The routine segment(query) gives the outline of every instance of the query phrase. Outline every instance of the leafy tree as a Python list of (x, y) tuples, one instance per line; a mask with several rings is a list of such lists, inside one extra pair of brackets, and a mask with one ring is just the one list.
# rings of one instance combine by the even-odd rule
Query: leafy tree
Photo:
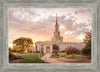
[(25, 50), (26, 50), (30, 48), (33, 44), (33, 43), (32, 39), (23, 37), (21, 37), (13, 41), (13, 47), (16, 51), (20, 51), (19, 50), (23, 52), (24, 54)]
[(91, 31), (88, 32), (87, 31), (84, 39), (84, 43), (86, 43), (86, 44), (85, 48), (82, 49), (82, 53), (85, 54), (91, 54)]

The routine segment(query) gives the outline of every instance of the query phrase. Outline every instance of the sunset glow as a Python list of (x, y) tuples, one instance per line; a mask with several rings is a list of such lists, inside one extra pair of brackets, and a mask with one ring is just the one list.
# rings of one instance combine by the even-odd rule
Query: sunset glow
[(91, 9), (83, 8), (84, 9), (74, 8), (61, 8), (63, 9), (57, 8), (40, 8), (42, 9), (36, 8), (10, 8), (9, 11), (9, 47), (13, 47), (13, 43), (12, 45), (13, 40), (14, 40), (20, 37), (24, 37), (31, 38), (33, 41), (35, 46), (35, 42), (40, 41), (47, 41), (51, 40), (51, 37), (53, 37), (54, 27), (56, 20), (55, 22), (56, 14), (57, 12), (58, 16), (58, 20), (59, 28), (61, 35), (62, 37), (63, 35), (64, 41), (65, 42), (75, 42), (79, 43), (84, 41), (83, 40), (85, 36), (85, 34), (84, 33), (90, 30), (91, 30), (91, 24), (92, 20), (91, 15)]
[(9, 43), (9, 47), (12, 48), (13, 48), (13, 44), (11, 43)]

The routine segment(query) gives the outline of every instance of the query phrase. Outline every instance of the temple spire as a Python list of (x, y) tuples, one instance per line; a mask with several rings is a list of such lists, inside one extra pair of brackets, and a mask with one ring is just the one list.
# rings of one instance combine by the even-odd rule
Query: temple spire
[(52, 41), (61, 42), (63, 42), (63, 37), (60, 36), (59, 27), (59, 25), (57, 21), (57, 12), (56, 14), (56, 22), (55, 26), (54, 37), (53, 36)]
[(55, 32), (59, 32), (59, 26), (57, 20), (57, 12), (56, 14), (56, 21), (55, 28)]
[(56, 14), (56, 25), (57, 23), (57, 12)]
[(60, 35), (59, 29), (59, 25), (57, 21), (57, 12), (56, 15), (56, 19), (55, 30), (54, 35), (55, 37), (59, 37)]

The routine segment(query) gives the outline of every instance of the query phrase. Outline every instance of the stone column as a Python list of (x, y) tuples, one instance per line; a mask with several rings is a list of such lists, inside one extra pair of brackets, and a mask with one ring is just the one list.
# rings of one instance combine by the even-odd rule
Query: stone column
[(46, 46), (44, 46), (43, 52), (46, 53)]

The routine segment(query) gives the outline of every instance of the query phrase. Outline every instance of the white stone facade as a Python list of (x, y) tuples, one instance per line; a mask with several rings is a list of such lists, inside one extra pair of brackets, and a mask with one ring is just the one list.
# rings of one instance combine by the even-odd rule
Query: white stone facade
[(43, 48), (43, 53), (46, 53), (46, 49), (49, 45), (50, 49), (50, 53), (54, 52), (53, 51), (53, 44), (55, 44), (59, 46), (59, 51), (64, 51), (67, 47), (71, 46), (75, 47), (79, 50), (82, 50), (85, 46), (85, 44), (83, 43), (76, 43), (62, 42), (63, 43), (59, 42), (49, 41), (46, 41), (42, 42), (36, 42), (35, 45), (37, 51), (42, 51)]

